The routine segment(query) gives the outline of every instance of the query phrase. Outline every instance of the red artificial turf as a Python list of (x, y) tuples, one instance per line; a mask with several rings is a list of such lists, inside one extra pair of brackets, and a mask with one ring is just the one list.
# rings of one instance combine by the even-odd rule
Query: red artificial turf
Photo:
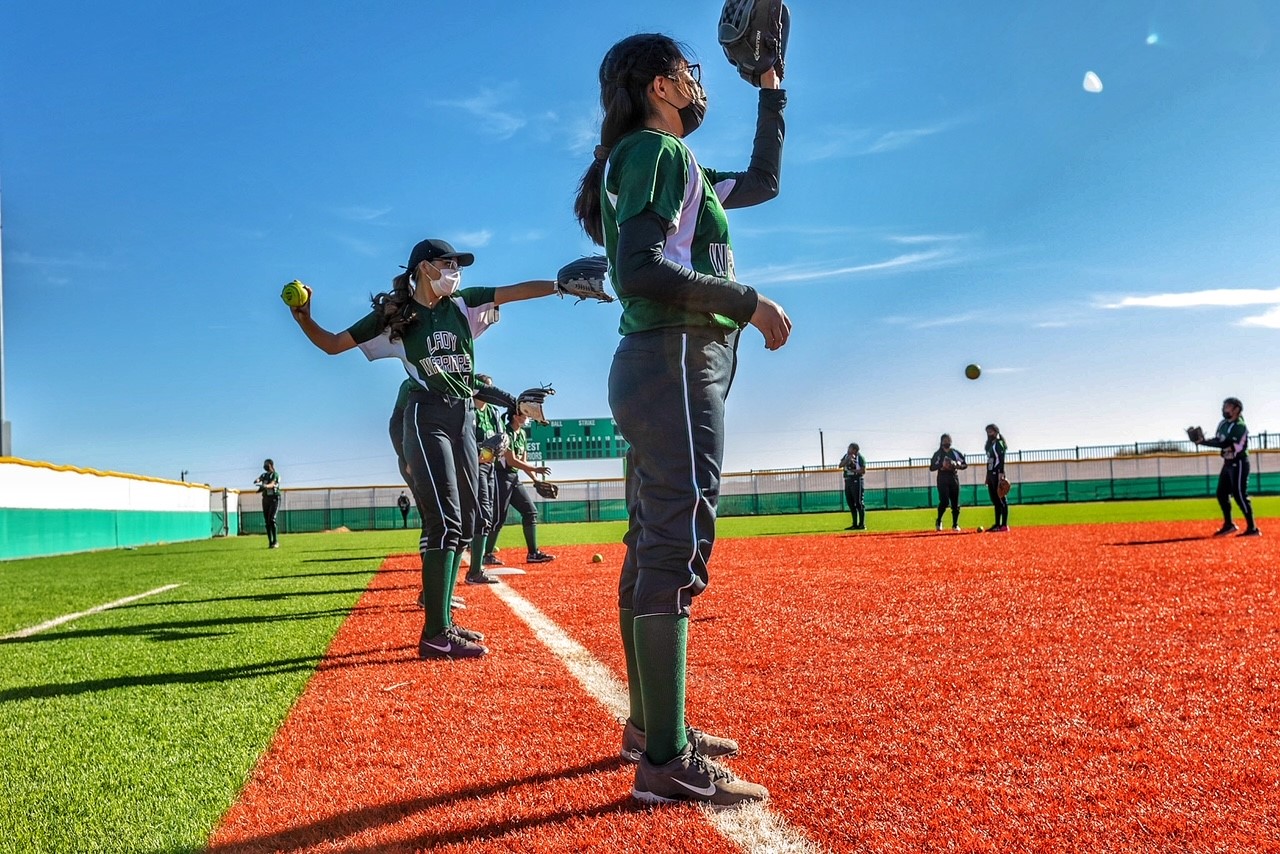
[[(854, 534), (721, 541), (717, 544), (710, 589), (696, 601), (690, 633), (689, 715), (693, 725), (739, 739), (744, 753), (729, 763), (739, 774), (770, 787), (776, 813), (831, 851), (1280, 851), (1280, 551), (1274, 539), (1210, 539), (1199, 522), (1016, 529), (1006, 534)], [(483, 588), (470, 588), (463, 623), (491, 634), (492, 655), (479, 662), (417, 662), (412, 649), (419, 624), (413, 558), (397, 558), (376, 578), (210, 846), (214, 852), (435, 850), (482, 851), (636, 850), (727, 851), (695, 809), (637, 810), (627, 800), (632, 773), (615, 763), (619, 730), (507, 608)], [(617, 673), (624, 673), (616, 626), (616, 578), (621, 546), (560, 547), (558, 561), (505, 580)]]

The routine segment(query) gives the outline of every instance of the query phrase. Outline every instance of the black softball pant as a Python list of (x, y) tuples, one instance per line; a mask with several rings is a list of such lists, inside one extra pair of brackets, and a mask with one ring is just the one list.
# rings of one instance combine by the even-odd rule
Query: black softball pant
[[(393, 408), (388, 425), (389, 437), (397, 458), (399, 470), (413, 497), (414, 502), (419, 512), (420, 520), (424, 515), (422, 502), (413, 486), (412, 477), (409, 471), (404, 451), (404, 413), (406, 407), (397, 405)], [(405, 521), (407, 527), (407, 513)]]
[(959, 478), (953, 475), (949, 477), (940, 477), (936, 480), (939, 497), (939, 503), (937, 509), (936, 523), (940, 525), (946, 509), (950, 507), (953, 527), (958, 523), (960, 508), (959, 501), (960, 489)]
[(262, 510), (264, 518), (265, 530), (270, 544), (274, 545), (277, 541), (277, 529), (276, 518), (280, 500), (279, 494), (268, 494), (264, 493), (262, 497)]
[(521, 518), (522, 529), (528, 554), (532, 554), (538, 550), (536, 528), (538, 517), (536, 506), (529, 492), (520, 479), (518, 470), (505, 467), (497, 472), (497, 505), (494, 512), (494, 519), (492, 541), (496, 543), (497, 538), (505, 524), (510, 509), (514, 507)]
[(995, 512), (995, 520), (992, 526), (1008, 526), (1008, 504), (1007, 497), (1001, 497), (998, 492), (1000, 472), (989, 472), (986, 480), (989, 496)]
[(614, 419), (631, 446), (627, 455), (626, 488), (629, 527), (624, 537), (626, 549), (619, 586), (619, 607), (636, 615), (689, 615), (693, 598), (708, 585), (708, 566), (714, 542), (724, 443), (724, 407), (736, 364), (736, 332), (728, 335), (712, 329), (679, 328), (624, 335), (615, 353), (609, 377), (609, 401)]
[(1252, 504), (1248, 494), (1248, 481), (1251, 469), (1249, 458), (1225, 460), (1219, 478), (1216, 495), (1226, 524), (1232, 524), (1231, 502), (1233, 499), (1244, 516), (1248, 527), (1254, 527)]
[(423, 552), (435, 550), (458, 552), (473, 539), (477, 512), (478, 452), (475, 436), (474, 411), (471, 399), (447, 398), (435, 392), (415, 391), (409, 395), (403, 419), (403, 448), (413, 493), (420, 498), (422, 523), (419, 551)]
[(863, 525), (865, 520), (864, 483), (862, 478), (844, 478), (844, 492), (852, 517), (853, 526)]

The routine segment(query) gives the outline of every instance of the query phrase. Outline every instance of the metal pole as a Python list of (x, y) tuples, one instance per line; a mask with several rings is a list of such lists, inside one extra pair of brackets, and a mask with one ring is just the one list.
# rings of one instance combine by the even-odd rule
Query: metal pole
[(823, 432), (820, 428), (819, 432), (820, 444), (820, 459), (822, 467), (825, 468), (825, 449)]
[(5, 397), (4, 364), (4, 333), (3, 310), (3, 260), (2, 237), (3, 226), (2, 221), (2, 202), (0, 202), (0, 457), (12, 456), (10, 423), (6, 420)]

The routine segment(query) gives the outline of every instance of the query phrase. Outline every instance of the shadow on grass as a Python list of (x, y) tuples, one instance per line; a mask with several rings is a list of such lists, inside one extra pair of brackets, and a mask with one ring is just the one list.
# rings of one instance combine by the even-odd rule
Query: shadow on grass
[[(246, 854), (265, 851), (282, 852), (313, 850), (332, 845), (335, 841), (400, 821), (415, 814), (468, 799), (490, 797), (523, 786), (536, 786), (558, 780), (617, 770), (621, 763), (615, 755), (581, 766), (526, 776), (488, 785), (462, 789), (430, 797), (415, 798), (355, 809), (285, 830), (206, 848), (207, 854)], [(341, 850), (350, 854), (375, 854), (392, 847), (396, 850), (433, 850), (437, 847), (497, 840), (535, 827), (563, 825), (568, 822), (647, 810), (628, 796), (587, 809), (561, 810), (540, 815), (494, 822), (488, 825), (428, 834), (358, 846), (342, 846)]]
[(374, 560), (382, 561), (386, 559), (386, 555), (379, 554), (371, 555), (341, 557), (321, 558), (303, 558), (300, 563), (318, 563), (353, 562), (357, 561)]
[(220, 617), (201, 620), (179, 621), (56, 631), (23, 637), (0, 640), (0, 645), (11, 645), (60, 642), (94, 638), (144, 636), (153, 641), (171, 641), (197, 639), (233, 634), (229, 631), (201, 631), (243, 625), (256, 625), (280, 622), (342, 617), (364, 610), (385, 610), (368, 606), (357, 606), (352, 608), (340, 608), (283, 614)]
[(403, 659), (405, 653), (399, 648), (385, 650), (353, 652), (336, 656), (323, 654), (252, 664), (185, 672), (167, 672), (121, 676), (58, 684), (33, 685), (0, 690), (0, 704), (25, 700), (70, 697), (110, 690), (163, 685), (196, 685), (275, 676), (293, 673), (314, 672), (323, 658), (325, 671), (390, 663)]
[(177, 605), (186, 605), (241, 601), (256, 602), (278, 602), (297, 597), (327, 596), (332, 595), (361, 594), (367, 591), (365, 587), (359, 588), (320, 590), (300, 590), (272, 593), (218, 596), (201, 599), (171, 600), (150, 602), (131, 603), (112, 610), (125, 610), (166, 607)]

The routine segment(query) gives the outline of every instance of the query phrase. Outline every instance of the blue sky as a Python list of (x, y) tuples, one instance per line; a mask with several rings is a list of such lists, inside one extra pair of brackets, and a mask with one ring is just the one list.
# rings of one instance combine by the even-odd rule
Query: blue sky
[[(711, 108), (690, 143), (702, 162), (719, 169), (746, 168), (756, 96), (723, 59), (714, 38), (718, 1), (665, 0), (643, 3), (372, 2), (68, 3), (0, 4), (0, 198), (3, 202), (5, 397), (17, 457), (249, 488), (263, 457), (273, 456), (289, 486), (398, 483), (385, 427), (402, 369), (352, 353), (329, 358), (305, 341), (277, 295), (296, 276), (315, 288), (315, 317), (334, 330), (359, 318), (421, 237), (442, 237), (478, 256), (463, 286), (550, 277), (559, 265), (592, 249), (570, 213), (599, 121), (595, 72), (607, 46), (631, 32), (661, 30), (687, 43), (702, 65)], [(1280, 156), (1280, 6), (1251, 0), (962, 4), (796, 0), (787, 80), (790, 100), (781, 197), (730, 216), (739, 276), (785, 306), (795, 325), (790, 344), (773, 354), (747, 329), (729, 411), (726, 470), (819, 464), (821, 430), (828, 464), (852, 440), (873, 460), (928, 455), (946, 430), (962, 450), (980, 453), (984, 423), (998, 421), (1015, 450), (1179, 438), (1188, 423), (1214, 424), (1222, 396), (1242, 397), (1252, 430), (1280, 430)], [(552, 416), (607, 417), (606, 375), (616, 341), (617, 308), (550, 300), (512, 305), (478, 344), (478, 365), (509, 390), (552, 381)], [(558, 476), (619, 473), (611, 464), (557, 467)], [(1084, 91), (1086, 71), (1103, 81), (1101, 93)], [(963, 379), (969, 361), (984, 366), (980, 381)]]

